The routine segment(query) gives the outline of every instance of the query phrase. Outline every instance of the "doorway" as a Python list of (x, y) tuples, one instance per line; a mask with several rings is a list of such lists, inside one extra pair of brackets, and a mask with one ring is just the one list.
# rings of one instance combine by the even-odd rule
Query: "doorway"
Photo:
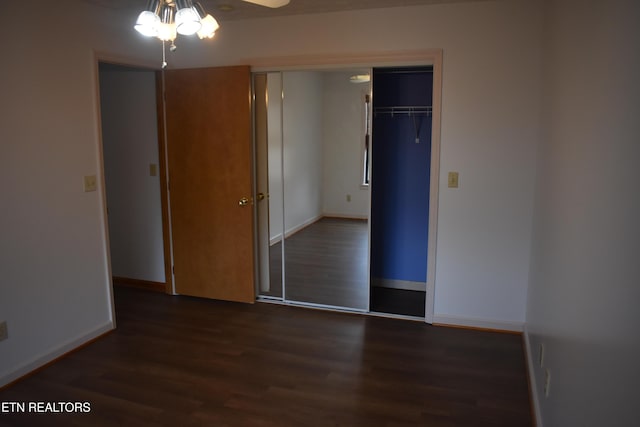
[(169, 262), (165, 249), (162, 201), (162, 151), (159, 143), (156, 95), (157, 87), (156, 72), (151, 69), (98, 62), (104, 177), (107, 205), (109, 242), (112, 276), (114, 283), (163, 292), (170, 292), (171, 277), (167, 274)]
[(372, 188), (371, 267), (371, 311), (425, 318), (426, 309), (430, 187), (433, 83), (433, 67), (412, 67), (374, 68), (373, 74)]

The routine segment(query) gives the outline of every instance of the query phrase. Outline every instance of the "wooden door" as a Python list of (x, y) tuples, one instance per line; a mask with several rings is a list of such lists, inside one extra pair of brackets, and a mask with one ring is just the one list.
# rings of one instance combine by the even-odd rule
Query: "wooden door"
[(242, 198), (250, 199), (252, 191), (250, 80), (250, 71), (248, 66), (232, 67), (165, 71), (165, 94), (170, 203), (176, 292), (180, 294), (232, 301), (251, 302), (255, 301), (253, 234), (253, 208), (249, 202), (244, 207), (239, 203)]

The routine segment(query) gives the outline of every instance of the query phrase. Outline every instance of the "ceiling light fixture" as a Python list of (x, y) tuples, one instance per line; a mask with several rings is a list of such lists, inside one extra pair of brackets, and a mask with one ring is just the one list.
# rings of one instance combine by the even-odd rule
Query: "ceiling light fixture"
[(200, 39), (212, 38), (219, 27), (218, 23), (215, 18), (206, 12), (200, 3), (189, 0), (149, 0), (146, 9), (140, 13), (134, 27), (138, 32), (148, 37), (156, 37), (163, 42), (163, 56), (162, 69), (167, 67), (165, 48), (165, 42), (171, 42), (170, 51), (176, 51), (175, 40), (178, 34), (187, 35), (197, 34)]

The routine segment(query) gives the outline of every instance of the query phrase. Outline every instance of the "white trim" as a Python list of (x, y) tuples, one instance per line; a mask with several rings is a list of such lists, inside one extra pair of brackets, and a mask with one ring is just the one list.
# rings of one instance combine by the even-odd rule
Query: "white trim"
[[(322, 219), (324, 215), (319, 215), (309, 219), (285, 231), (285, 238), (288, 238), (305, 228)], [(282, 240), (282, 234), (280, 233), (270, 238), (270, 245), (274, 245)]]
[(24, 376), (85, 344), (94, 339), (114, 329), (115, 329), (114, 323), (111, 321), (87, 333), (60, 346), (56, 347), (52, 350), (40, 356), (33, 358), (32, 360), (21, 365), (12, 371), (0, 377), (0, 388)]
[(385, 288), (406, 290), (415, 291), (420, 291), (425, 292), (427, 286), (426, 282), (421, 282), (401, 280), (391, 279), (377, 278), (375, 277), (371, 279), (371, 285), (374, 287), (380, 287)]
[(425, 302), (425, 322), (430, 324), (434, 323), (435, 298), (436, 270), (437, 234), (439, 192), (440, 158), (441, 134), (441, 126), (443, 61), (443, 55), (442, 50), (434, 50), (430, 52), (433, 60), (432, 105), (432, 126), (431, 149), (430, 180), (429, 202), (427, 268), (427, 286)]
[(442, 49), (428, 49), (422, 50), (382, 52), (357, 53), (337, 55), (306, 55), (260, 58), (251, 58), (246, 61), (252, 65), (251, 72), (285, 71), (296, 70), (306, 70), (310, 69), (317, 70), (343, 68), (370, 68), (384, 66), (410, 66), (433, 65), (442, 54)]
[(173, 231), (172, 224), (171, 197), (169, 182), (170, 183), (169, 159), (167, 121), (167, 109), (164, 97), (166, 85), (165, 74), (164, 69), (160, 73), (162, 96), (162, 115), (163, 131), (162, 143), (164, 146), (165, 185), (166, 191), (167, 217), (162, 220), (167, 222), (168, 234), (166, 241), (168, 241), (169, 248), (171, 283), (171, 291), (172, 295), (177, 295), (174, 265)]
[(324, 218), (350, 219), (368, 221), (368, 216), (366, 215), (347, 214), (341, 213), (330, 213), (325, 212), (322, 216)]
[(526, 323), (524, 325), (523, 331), (525, 347), (525, 355), (528, 369), (527, 370), (529, 378), (529, 383), (530, 387), (529, 391), (533, 404), (533, 408), (536, 424), (537, 427), (543, 427), (539, 397), (537, 391), (538, 390), (536, 381), (534, 360), (537, 360), (532, 351), (529, 335)]
[(111, 321), (114, 328), (116, 323), (115, 304), (113, 291), (112, 274), (108, 212), (104, 158), (104, 151), (102, 121), (100, 83), (100, 65), (101, 57), (94, 50), (93, 54), (94, 80), (94, 112), (96, 123), (96, 147), (97, 157), (96, 161), (97, 171), (97, 178), (99, 181), (99, 189), (100, 218), (102, 225), (101, 232), (104, 244), (103, 246), (104, 256), (105, 276), (104, 278), (107, 290)]
[(353, 308), (345, 306), (338, 306), (290, 300), (285, 300), (282, 298), (261, 296), (255, 301), (266, 303), (280, 305), (314, 309), (318, 310), (354, 314), (359, 314), (366, 315), (370, 314), (364, 309)]
[(445, 326), (459, 326), (475, 328), (500, 330), (502, 331), (519, 332), (523, 332), (524, 323), (520, 322), (509, 322), (494, 320), (490, 320), (442, 315), (433, 315), (433, 323)]

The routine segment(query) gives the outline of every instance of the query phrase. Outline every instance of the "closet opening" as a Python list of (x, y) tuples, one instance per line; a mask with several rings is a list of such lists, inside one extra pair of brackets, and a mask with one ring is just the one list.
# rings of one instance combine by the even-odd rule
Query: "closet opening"
[(420, 67), (374, 68), (373, 73), (371, 211), (371, 268), (370, 311), (424, 318), (427, 294), (430, 191), (432, 140), (433, 66)]

